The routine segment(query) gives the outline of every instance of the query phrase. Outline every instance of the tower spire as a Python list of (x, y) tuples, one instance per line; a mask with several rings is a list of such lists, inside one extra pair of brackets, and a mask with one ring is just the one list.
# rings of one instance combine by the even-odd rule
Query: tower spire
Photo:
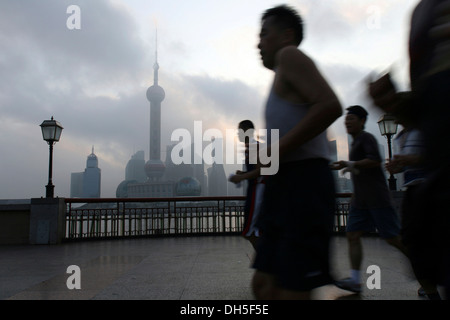
[(156, 26), (155, 45), (155, 58), (157, 64), (158, 62), (158, 31)]
[(155, 40), (156, 38), (155, 45), (156, 43), (155, 54), (154, 75), (154, 84), (148, 88), (146, 95), (147, 99), (150, 103), (150, 149), (149, 147), (150, 155), (150, 160), (154, 161), (161, 161), (161, 151), (160, 147), (161, 139), (161, 103), (165, 97), (165, 92), (163, 88), (158, 84), (158, 73), (159, 67), (157, 59), (157, 31)]
[(158, 85), (158, 72), (159, 68), (158, 59), (158, 36), (157, 29), (156, 27), (155, 45), (155, 61), (153, 69), (154, 69), (154, 85)]

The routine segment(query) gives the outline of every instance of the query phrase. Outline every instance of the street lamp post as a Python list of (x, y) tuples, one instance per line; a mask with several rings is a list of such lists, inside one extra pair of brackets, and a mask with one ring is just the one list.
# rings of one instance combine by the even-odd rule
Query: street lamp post
[[(388, 144), (389, 159), (391, 160), (392, 158), (392, 149), (391, 142), (392, 136), (396, 134), (397, 132), (398, 124), (395, 117), (389, 114), (386, 114), (382, 116), (378, 122), (379, 127), (381, 135), (386, 136)], [(388, 178), (389, 184), (389, 189), (393, 191), (397, 190), (396, 184), (396, 180), (393, 174), (391, 172), (389, 179)]]
[(40, 125), (42, 132), (43, 138), (49, 145), (49, 177), (48, 184), (46, 187), (46, 198), (54, 198), (54, 186), (52, 182), (53, 152), (53, 145), (60, 140), (60, 138), (63, 128), (59, 122), (53, 119), (53, 116), (50, 120), (46, 120)]

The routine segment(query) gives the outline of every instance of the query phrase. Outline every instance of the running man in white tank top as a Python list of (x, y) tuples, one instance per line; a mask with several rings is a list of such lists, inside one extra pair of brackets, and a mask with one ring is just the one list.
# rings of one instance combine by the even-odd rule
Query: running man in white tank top
[(266, 123), (269, 134), (272, 129), (279, 129), (279, 171), (274, 175), (266, 177), (266, 187), (259, 222), (261, 233), (254, 265), (253, 291), (257, 299), (310, 299), (310, 290), (331, 282), (328, 262), (329, 251), (329, 242), (333, 227), (335, 197), (334, 182), (329, 168), (326, 133), (327, 128), (342, 114), (342, 107), (335, 94), (310, 58), (297, 48), (303, 39), (303, 27), (302, 20), (295, 10), (287, 6), (279, 6), (266, 11), (263, 15), (259, 46), (263, 65), (274, 72), (274, 82), (266, 108)]

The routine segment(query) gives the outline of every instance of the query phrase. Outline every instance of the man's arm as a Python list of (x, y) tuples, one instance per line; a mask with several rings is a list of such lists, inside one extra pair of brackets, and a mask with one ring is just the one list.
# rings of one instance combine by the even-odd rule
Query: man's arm
[(281, 49), (277, 56), (277, 76), (281, 82), (282, 87), (292, 88), (297, 97), (301, 99), (303, 103), (308, 103), (310, 106), (308, 111), (304, 118), (291, 130), (279, 140), (279, 154), (281, 159), (285, 154), (312, 139), (324, 131), (338, 118), (342, 115), (342, 107), (336, 95), (316, 67), (312, 60), (296, 48), (292, 46)]
[(260, 168), (257, 168), (251, 171), (243, 172), (239, 171), (234, 175), (229, 178), (229, 181), (236, 184), (241, 182), (244, 180), (256, 179), (257, 178), (260, 176)]
[(331, 165), (331, 169), (335, 170), (339, 170), (350, 167), (352, 168), (359, 169), (374, 168), (380, 166), (381, 162), (379, 161), (374, 160), (366, 158), (358, 161), (341, 161), (335, 162)]

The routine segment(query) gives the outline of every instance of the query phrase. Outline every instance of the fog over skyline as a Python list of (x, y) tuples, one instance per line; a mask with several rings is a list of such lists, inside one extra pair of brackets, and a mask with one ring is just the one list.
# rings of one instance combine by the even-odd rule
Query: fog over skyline
[[(145, 160), (149, 158), (149, 125), (150, 109), (145, 92), (153, 83), (153, 64), (155, 60), (155, 30), (158, 29), (159, 85), (164, 88), (166, 96), (162, 104), (161, 118), (162, 160), (166, 158), (166, 147), (173, 131), (180, 128), (192, 130), (196, 121), (202, 121), (203, 130), (213, 128), (221, 130), (225, 138), (226, 129), (234, 129), (242, 119), (251, 119), (258, 128), (264, 128), (264, 105), (274, 74), (262, 66), (257, 47), (261, 15), (265, 10), (283, 2), (266, 0), (213, 2), (205, 0), (181, 1), (109, 0), (2, 0), (0, 6), (0, 199), (26, 199), (44, 196), (48, 177), (48, 144), (43, 140), (39, 125), (53, 116), (64, 128), (61, 139), (54, 147), (53, 180), (55, 196), (70, 197), (70, 174), (85, 170), (87, 157), (94, 145), (102, 173), (101, 197), (115, 197), (116, 188), (125, 176), (125, 165), (137, 150), (145, 150)], [(410, 17), (413, 9), (419, 1), (403, 0), (298, 0), (284, 2), (299, 10), (305, 22), (305, 40), (299, 47), (311, 56), (336, 92), (344, 108), (356, 104), (366, 107), (370, 114), (366, 128), (385, 146), (387, 141), (380, 134), (376, 122), (381, 114), (371, 106), (367, 98), (364, 81), (371, 72), (393, 71), (395, 80), (400, 88), (409, 88), (407, 47)], [(347, 158), (347, 138), (342, 117), (330, 128), (329, 137), (338, 140), (339, 158)], [(67, 8), (72, 5), (80, 7), (81, 29), (70, 30), (67, 26)]]

